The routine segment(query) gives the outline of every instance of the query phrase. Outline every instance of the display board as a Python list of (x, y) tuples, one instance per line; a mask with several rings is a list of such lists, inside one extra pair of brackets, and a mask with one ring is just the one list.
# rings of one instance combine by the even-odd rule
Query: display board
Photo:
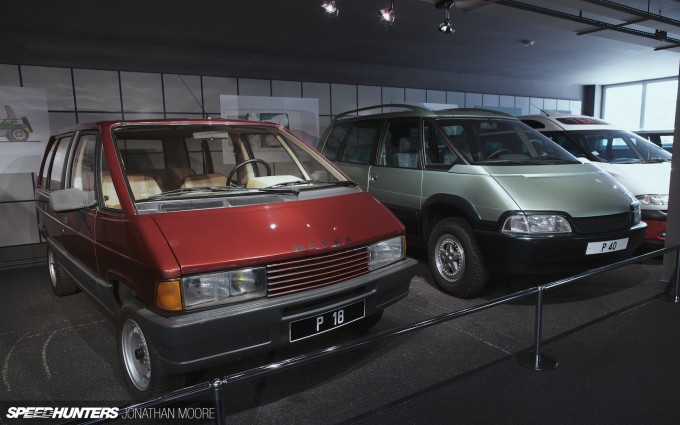
[(39, 88), (9, 87), (0, 87), (0, 173), (14, 173), (37, 172), (39, 168), (42, 154), (50, 135), (49, 120), (45, 89)]
[(315, 98), (301, 98), (254, 96), (220, 95), (221, 118), (274, 122), (283, 125), (312, 146), (316, 146), (319, 136), (319, 101)]

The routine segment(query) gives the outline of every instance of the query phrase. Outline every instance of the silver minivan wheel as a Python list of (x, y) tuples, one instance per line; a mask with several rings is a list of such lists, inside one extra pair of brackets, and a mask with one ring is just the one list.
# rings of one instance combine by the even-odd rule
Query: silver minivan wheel
[(459, 217), (448, 217), (437, 222), (429, 236), (428, 243), (428, 259), (435, 283), (440, 289), (449, 294), (459, 297), (471, 297), (477, 294), (483, 289), (487, 279), (487, 273), (482, 256), (471, 227), (465, 220)]
[(134, 320), (129, 319), (124, 322), (121, 334), (121, 352), (125, 369), (130, 381), (140, 392), (148, 391), (151, 375), (151, 364), (148, 347), (145, 338), (141, 329)]
[(450, 282), (456, 282), (463, 276), (465, 269), (465, 252), (462, 245), (459, 240), (452, 236), (447, 234), (440, 237), (436, 243), (436, 249), (437, 253), (435, 259), (435, 263), (438, 271), (444, 279)]

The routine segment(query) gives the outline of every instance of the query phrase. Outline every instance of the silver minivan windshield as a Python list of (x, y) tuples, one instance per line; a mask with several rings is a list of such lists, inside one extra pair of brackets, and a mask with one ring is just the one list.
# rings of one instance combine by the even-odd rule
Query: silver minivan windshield
[(445, 134), (453, 147), (472, 164), (528, 165), (580, 163), (574, 156), (546, 137), (517, 120), (503, 119), (442, 118), (436, 121), (438, 125)]

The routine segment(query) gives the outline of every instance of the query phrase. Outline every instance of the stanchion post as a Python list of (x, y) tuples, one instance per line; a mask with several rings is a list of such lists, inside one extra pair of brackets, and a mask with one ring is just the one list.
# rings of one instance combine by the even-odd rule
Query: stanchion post
[(672, 301), (675, 303), (680, 303), (680, 248), (676, 252), (676, 262), (674, 280), (674, 284), (673, 297)]
[(215, 423), (219, 425), (225, 425), (226, 421), (224, 416), (225, 414), (223, 406), (223, 386), (227, 382), (220, 379), (213, 379), (212, 384), (215, 406)]
[(543, 295), (545, 287), (540, 285), (537, 292), (535, 316), (534, 350), (534, 351), (529, 350), (519, 354), (517, 360), (523, 366), (538, 371), (545, 371), (555, 369), (558, 364), (556, 360), (548, 356), (541, 354), (542, 333)]

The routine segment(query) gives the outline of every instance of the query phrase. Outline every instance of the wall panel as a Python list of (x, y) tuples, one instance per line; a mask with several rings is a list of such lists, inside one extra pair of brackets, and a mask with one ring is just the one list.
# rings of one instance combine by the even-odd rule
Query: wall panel
[[(530, 105), (548, 106), (580, 112), (582, 103), (580, 99), (528, 97), (472, 90), (468, 92), (393, 85), (386, 78), (384, 87), (370, 80), (342, 83), (301, 81), (281, 79), (242, 78), (245, 76), (207, 76), (153, 72), (143, 72), (0, 64), (0, 85), (11, 87), (37, 87), (46, 89), (50, 127), (52, 131), (80, 122), (115, 119), (133, 119), (170, 118), (199, 118), (206, 114), (216, 117), (220, 114), (219, 96), (223, 94), (263, 96), (315, 98), (319, 100), (319, 129), (322, 133), (331, 122), (333, 115), (352, 109), (382, 104), (412, 102), (448, 103), (463, 106), (478, 106), (514, 108), (524, 114), (538, 110)], [(37, 232), (36, 219), (32, 200), (33, 182), (32, 172), (0, 177), (0, 213), (4, 219), (0, 231), (0, 265), (22, 262), (21, 255), (39, 257), (44, 262), (44, 250)], [(24, 258), (28, 263), (38, 261), (34, 258)], [(458, 85), (467, 80), (456, 79)], [(39, 249), (30, 249), (33, 244)]]

